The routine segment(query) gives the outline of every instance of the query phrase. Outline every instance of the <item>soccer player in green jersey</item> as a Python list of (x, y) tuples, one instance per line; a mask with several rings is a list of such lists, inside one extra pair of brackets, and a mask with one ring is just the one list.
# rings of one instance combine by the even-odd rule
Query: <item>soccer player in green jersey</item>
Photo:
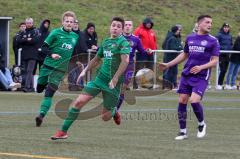
[(122, 33), (124, 25), (124, 20), (119, 17), (113, 17), (110, 27), (110, 38), (105, 39), (100, 46), (96, 56), (89, 62), (87, 67), (82, 71), (78, 78), (78, 82), (84, 75), (85, 77), (86, 72), (97, 66), (100, 62), (103, 57), (103, 62), (97, 75), (95, 80), (89, 82), (84, 88), (84, 93), (79, 95), (79, 97), (71, 104), (74, 106), (69, 109), (68, 114), (62, 126), (61, 130), (58, 130), (55, 135), (51, 137), (52, 140), (63, 139), (67, 139), (67, 132), (71, 125), (77, 118), (81, 108), (99, 93), (102, 92), (103, 98), (103, 108), (101, 116), (104, 121), (109, 121), (112, 117), (116, 118), (121, 116), (118, 114), (116, 114), (116, 105), (118, 101), (121, 86), (123, 82), (123, 74), (126, 69), (128, 65), (129, 61), (130, 46), (128, 41), (122, 36)]
[(50, 108), (52, 104), (52, 98), (64, 76), (65, 72), (67, 71), (67, 67), (75, 46), (78, 39), (78, 35), (72, 31), (72, 27), (75, 19), (76, 19), (75, 12), (68, 11), (63, 14), (62, 19), (62, 27), (60, 28), (54, 29), (46, 39), (42, 47), (42, 52), (48, 55), (45, 59), (42, 67), (41, 67), (37, 84), (37, 92), (40, 93), (46, 88), (45, 94), (40, 106), (40, 111), (39, 115), (35, 119), (37, 127), (41, 126), (43, 119), (46, 115)]

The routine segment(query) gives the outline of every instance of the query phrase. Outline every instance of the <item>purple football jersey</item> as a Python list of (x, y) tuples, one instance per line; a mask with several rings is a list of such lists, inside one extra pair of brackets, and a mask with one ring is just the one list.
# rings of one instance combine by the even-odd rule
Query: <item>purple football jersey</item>
[(212, 56), (219, 56), (220, 46), (218, 40), (213, 36), (209, 34), (203, 35), (198, 35), (195, 33), (194, 33), (187, 36), (184, 49), (184, 52), (188, 54), (188, 58), (186, 63), (185, 64), (183, 70), (182, 75), (185, 76), (191, 77), (192, 76), (207, 80), (209, 79), (211, 73), (211, 69), (206, 69), (201, 71), (195, 75), (190, 73), (190, 71), (192, 67), (201, 65), (205, 64), (209, 62)]
[(138, 37), (131, 34), (130, 36), (126, 36), (124, 35), (125, 38), (129, 41), (131, 49), (130, 48), (129, 63), (133, 63), (134, 61), (134, 59), (135, 51), (138, 50), (138, 52), (142, 54), (146, 54), (146, 53), (143, 47), (139, 38)]

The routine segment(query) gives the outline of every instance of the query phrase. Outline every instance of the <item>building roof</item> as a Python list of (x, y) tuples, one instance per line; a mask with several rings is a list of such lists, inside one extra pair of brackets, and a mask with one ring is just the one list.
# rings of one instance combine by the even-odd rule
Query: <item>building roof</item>
[(1, 17), (0, 15), (0, 19), (5, 20), (12, 20), (14, 18), (12, 17)]

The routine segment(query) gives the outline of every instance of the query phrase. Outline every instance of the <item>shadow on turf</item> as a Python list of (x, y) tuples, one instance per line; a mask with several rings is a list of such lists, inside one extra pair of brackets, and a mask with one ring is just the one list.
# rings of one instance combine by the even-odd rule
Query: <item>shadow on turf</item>
[[(124, 101), (130, 105), (132, 105), (136, 104), (136, 97), (143, 97), (160, 95), (165, 93), (171, 90), (172, 88), (172, 86), (170, 84), (171, 88), (170, 86), (167, 90), (166, 86), (165, 89), (161, 89), (161, 87), (157, 89), (153, 89), (137, 90), (130, 90), (126, 91), (125, 95), (125, 99)], [(66, 98), (57, 102), (55, 106), (55, 111), (56, 115), (62, 119), (64, 119), (67, 117), (67, 113), (69, 109), (69, 108), (72, 103), (74, 99)], [(101, 103), (97, 105), (89, 110), (85, 111), (80, 111), (80, 113), (78, 117), (78, 120), (85, 120), (97, 117), (101, 115), (101, 112), (103, 108), (103, 103)], [(101, 94), (96, 97), (101, 98), (102, 98)]]

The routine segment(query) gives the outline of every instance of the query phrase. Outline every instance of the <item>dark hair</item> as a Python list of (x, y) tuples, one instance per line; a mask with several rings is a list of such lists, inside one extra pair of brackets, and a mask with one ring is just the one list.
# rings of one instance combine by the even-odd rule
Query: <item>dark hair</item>
[(222, 28), (225, 27), (230, 27), (229, 23), (225, 23), (227, 22), (223, 23)]
[(91, 22), (88, 23), (86, 28), (89, 29), (91, 27), (95, 28), (95, 24)]
[(21, 22), (18, 26), (19, 27), (22, 25), (26, 25), (25, 22)]
[(205, 18), (213, 18), (209, 15), (201, 15), (197, 18), (197, 22), (198, 22), (204, 19)]
[(122, 28), (124, 28), (124, 26), (125, 22), (123, 18), (119, 17), (113, 17), (111, 22), (116, 21), (123, 23), (122, 24)]

